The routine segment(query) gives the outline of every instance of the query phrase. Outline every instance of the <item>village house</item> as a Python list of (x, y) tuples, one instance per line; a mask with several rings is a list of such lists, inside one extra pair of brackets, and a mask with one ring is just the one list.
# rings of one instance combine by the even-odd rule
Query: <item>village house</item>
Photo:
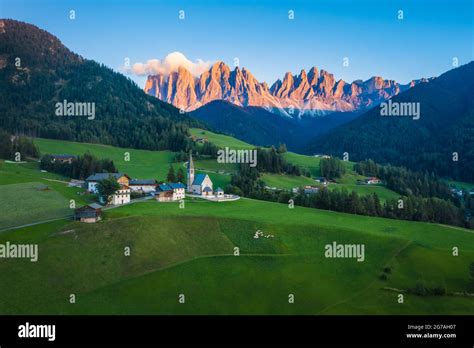
[(224, 190), (222, 188), (218, 187), (216, 191), (216, 195), (219, 199), (220, 198), (224, 197)]
[(213, 196), (213, 184), (211, 178), (206, 174), (195, 174), (193, 159), (190, 153), (190, 158), (188, 163), (187, 174), (187, 189), (188, 193), (192, 193), (193, 194), (198, 195)]
[(316, 177), (314, 180), (319, 183), (323, 185), (327, 185), (328, 184), (328, 180), (324, 177)]
[(202, 144), (203, 144), (208, 142), (208, 138), (206, 137), (198, 137), (194, 135), (193, 134), (190, 138), (192, 139), (192, 141)]
[(120, 188), (114, 194), (109, 197), (109, 203), (113, 205), (120, 205), (130, 203), (130, 198), (131, 192), (130, 188), (126, 185), (121, 185)]
[(370, 178), (366, 178), (364, 181), (365, 184), (380, 184), (381, 182), (381, 180), (375, 177), (368, 177)]
[[(155, 194), (155, 199), (159, 200), (162, 199), (168, 200), (168, 196), (172, 198), (169, 200), (177, 201), (175, 200), (180, 200), (185, 198), (185, 185), (181, 183), (163, 183), (158, 186), (158, 192), (156, 196)], [(167, 194), (163, 194), (167, 192), (169, 193)]]
[(118, 183), (122, 185), (129, 186), (130, 179), (131, 179), (127, 174), (121, 173), (97, 173), (90, 175), (85, 181), (87, 185), (87, 190), (91, 193), (97, 193), (97, 186), (98, 182), (112, 177), (115, 178)]
[(162, 191), (160, 190), (156, 192), (154, 197), (157, 201), (162, 202), (172, 201), (173, 199), (173, 192), (172, 190), (166, 191)]
[(324, 154), (315, 154), (314, 157), (318, 158), (327, 159), (331, 158), (331, 156)]
[(132, 191), (139, 192), (148, 193), (156, 191), (156, 187), (157, 185), (156, 180), (152, 179), (131, 179), (128, 186), (129, 186)]
[(57, 162), (62, 163), (67, 163), (71, 164), (73, 160), (74, 160), (78, 157), (74, 155), (62, 154), (54, 154), (50, 156), (52, 164), (53, 163)]
[(94, 223), (101, 220), (102, 218), (102, 206), (98, 204), (94, 203), (75, 209), (74, 218), (74, 220), (87, 223)]

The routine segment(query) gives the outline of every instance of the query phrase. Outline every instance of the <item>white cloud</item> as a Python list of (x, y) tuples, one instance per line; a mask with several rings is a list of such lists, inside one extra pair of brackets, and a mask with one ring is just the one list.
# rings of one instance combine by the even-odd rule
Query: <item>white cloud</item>
[(210, 61), (205, 61), (198, 59), (194, 62), (186, 58), (185, 55), (180, 52), (172, 52), (166, 56), (163, 60), (153, 59), (148, 60), (146, 63), (135, 63), (130, 67), (123, 66), (123, 70), (129, 74), (134, 74), (139, 76), (160, 74), (167, 75), (172, 72), (177, 71), (180, 66), (184, 67), (195, 76), (198, 76), (210, 67), (211, 63)]

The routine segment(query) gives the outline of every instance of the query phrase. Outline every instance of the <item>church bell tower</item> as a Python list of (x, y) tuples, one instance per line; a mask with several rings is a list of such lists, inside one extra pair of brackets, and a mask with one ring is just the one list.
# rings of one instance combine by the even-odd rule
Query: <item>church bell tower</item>
[(190, 151), (190, 155), (188, 164), (187, 173), (187, 190), (188, 192), (192, 192), (192, 184), (194, 181), (194, 166), (192, 156), (192, 151)]

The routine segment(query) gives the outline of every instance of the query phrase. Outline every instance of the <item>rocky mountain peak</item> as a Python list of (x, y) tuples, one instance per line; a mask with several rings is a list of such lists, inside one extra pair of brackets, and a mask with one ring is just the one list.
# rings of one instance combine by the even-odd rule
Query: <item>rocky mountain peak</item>
[(401, 85), (392, 80), (385, 80), (379, 76), (374, 76), (365, 81), (357, 80), (350, 83), (340, 79), (336, 80), (333, 74), (322, 68), (319, 72), (317, 67), (311, 67), (307, 74), (306, 69), (301, 69), (298, 75), (286, 72), (282, 79), (277, 79), (269, 89), (266, 82), (259, 82), (248, 69), (236, 67), (233, 71), (223, 61), (217, 61), (198, 77), (194, 77), (188, 70), (182, 67), (168, 77), (161, 75), (149, 76), (145, 86), (145, 92), (186, 110), (193, 110), (213, 100), (225, 100), (240, 106), (260, 106), (269, 109), (278, 108), (283, 110), (290, 107), (306, 110), (351, 111), (372, 106), (385, 100), (421, 82), (426, 82), (422, 79), (413, 81), (406, 85)]

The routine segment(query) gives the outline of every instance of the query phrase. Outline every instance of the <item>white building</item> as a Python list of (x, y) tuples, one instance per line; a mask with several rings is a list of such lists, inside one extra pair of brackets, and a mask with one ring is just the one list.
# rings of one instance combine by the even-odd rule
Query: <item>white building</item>
[(133, 179), (129, 181), (129, 186), (132, 191), (148, 193), (156, 191), (156, 181), (153, 179)]
[(126, 204), (130, 202), (130, 197), (131, 191), (129, 187), (125, 185), (121, 185), (120, 189), (115, 192), (110, 198), (110, 204), (115, 205), (119, 205)]
[(116, 180), (119, 184), (128, 186), (129, 184), (130, 178), (127, 174), (121, 173), (97, 173), (90, 175), (85, 181), (87, 184), (87, 190), (92, 193), (98, 193), (97, 186), (98, 182), (104, 180), (104, 179), (115, 178)]
[(367, 184), (380, 184), (381, 182), (381, 180), (375, 177), (368, 177), (370, 178), (366, 178), (364, 182)]
[[(165, 183), (158, 186), (158, 194), (165, 192), (172, 192), (172, 196), (171, 196), (173, 201), (181, 200), (185, 198), (185, 185), (181, 183)], [(161, 195), (160, 197), (165, 197), (165, 195)]]
[(211, 178), (206, 174), (195, 174), (194, 166), (191, 153), (190, 158), (188, 163), (187, 174), (187, 192), (197, 195), (205, 195), (209, 196), (214, 195), (213, 188), (213, 184)]

